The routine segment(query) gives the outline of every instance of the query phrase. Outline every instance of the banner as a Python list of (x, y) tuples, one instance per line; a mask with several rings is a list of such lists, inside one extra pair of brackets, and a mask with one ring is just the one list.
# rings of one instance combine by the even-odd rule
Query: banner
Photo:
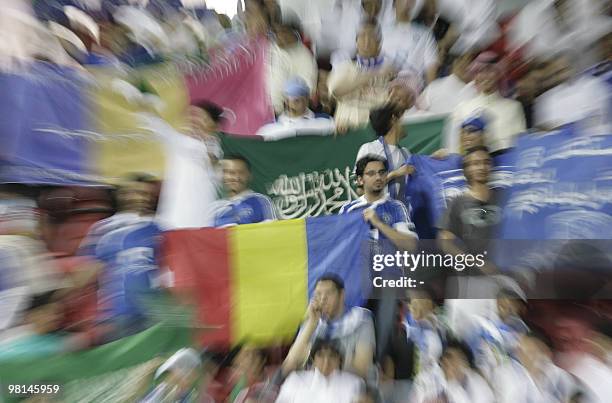
[[(342, 136), (304, 136), (272, 142), (264, 142), (259, 139), (251, 139), (232, 136), (222, 136), (222, 145), (225, 155), (240, 154), (250, 161), (253, 170), (251, 187), (255, 191), (269, 196), (274, 201), (280, 219), (290, 219), (335, 214), (342, 205), (357, 198), (354, 188), (353, 170), (357, 153), (362, 144), (372, 141), (376, 138), (370, 128), (352, 131)], [(400, 143), (414, 153), (430, 154), (440, 148), (440, 134), (443, 124), (443, 119), (436, 119), (404, 124), (407, 135)]]
[[(415, 168), (415, 173), (411, 175), (406, 191), (406, 197), (412, 208), (412, 218), (418, 234), (421, 239), (435, 239), (437, 233), (436, 226), (452, 199), (467, 191), (467, 182), (463, 172), (462, 155), (452, 154), (443, 159), (437, 159), (424, 155), (412, 155), (411, 161)], [(493, 166), (490, 177), (490, 184), (493, 188), (502, 189), (511, 185), (514, 170), (513, 163), (514, 158), (512, 151), (504, 154), (498, 155), (493, 158)]]
[(40, 62), (30, 64), (21, 74), (0, 73), (0, 91), (2, 95), (0, 102), (0, 139), (2, 146), (0, 153), (0, 180), (7, 182), (59, 184), (77, 184), (90, 181), (92, 172), (90, 168), (87, 139), (80, 135), (89, 125), (89, 104), (86, 91), (89, 84), (84, 75), (73, 69)]
[(108, 182), (134, 172), (145, 172), (162, 178), (165, 170), (165, 154), (162, 142), (152, 133), (142, 129), (137, 114), (144, 111), (143, 106), (135, 102), (130, 102), (117, 88), (116, 83), (119, 78), (136, 86), (145, 87), (160, 98), (163, 104), (159, 116), (176, 129), (184, 127), (187, 122), (186, 113), (188, 102), (187, 90), (181, 72), (170, 63), (161, 63), (131, 70), (122, 74), (112, 67), (91, 68), (91, 72), (95, 78), (95, 83), (90, 94), (92, 105), (92, 131), (97, 134), (92, 140), (92, 164)]
[(612, 239), (612, 135), (584, 135), (578, 132), (572, 124), (561, 130), (549, 133), (537, 133), (525, 135), (519, 138), (515, 153), (516, 159), (515, 163), (516, 171), (504, 211), (502, 234), (503, 239), (526, 239), (539, 240), (562, 239)]
[(260, 127), (267, 123), (274, 121), (274, 114), (266, 85), (268, 72), (268, 45), (265, 40), (248, 42), (244, 44), (236, 43), (225, 48), (213, 50), (210, 56), (210, 65), (199, 72), (194, 73), (186, 77), (191, 102), (204, 100), (212, 102), (224, 108), (226, 121), (222, 128), (224, 132), (240, 135), (254, 135)]
[[(3, 398), (8, 402), (21, 400), (16, 395), (10, 394), (7, 385), (60, 385), (59, 393), (45, 395), (54, 401), (69, 402), (106, 402), (133, 401), (138, 397), (138, 382), (148, 386), (154, 372), (161, 363), (157, 358), (170, 355), (181, 348), (190, 346), (191, 342), (188, 329), (168, 327), (159, 324), (140, 333), (90, 350), (42, 358), (29, 359), (22, 357), (12, 360), (4, 360), (0, 362), (0, 381)], [(125, 400), (116, 400), (121, 397)]]
[(219, 328), (204, 335), (203, 343), (225, 346), (247, 341), (262, 345), (273, 344), (278, 345), (291, 341), (302, 319), (317, 279), (324, 273), (334, 272), (345, 280), (345, 300), (348, 307), (361, 305), (369, 288), (364, 288), (361, 281), (362, 247), (369, 234), (368, 227), (360, 213), (345, 215), (242, 225), (224, 229), (177, 230), (166, 233), (165, 259), (174, 274), (178, 294), (195, 296), (199, 309), (198, 319), (203, 325)]

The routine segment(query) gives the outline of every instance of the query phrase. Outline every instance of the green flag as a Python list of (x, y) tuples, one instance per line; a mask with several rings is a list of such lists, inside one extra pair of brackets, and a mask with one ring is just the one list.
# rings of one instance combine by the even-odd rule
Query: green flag
[[(258, 139), (221, 135), (222, 145), (225, 155), (239, 154), (247, 158), (253, 167), (251, 188), (255, 191), (269, 196), (274, 201), (280, 219), (291, 219), (333, 214), (337, 212), (342, 205), (357, 198), (354, 188), (354, 181), (351, 176), (358, 150), (362, 144), (372, 141), (376, 138), (370, 127), (350, 132), (342, 136), (303, 136), (271, 142), (265, 142)], [(407, 136), (401, 141), (401, 145), (407, 147), (412, 153), (429, 154), (440, 148), (440, 135), (445, 120), (438, 118), (405, 125)]]

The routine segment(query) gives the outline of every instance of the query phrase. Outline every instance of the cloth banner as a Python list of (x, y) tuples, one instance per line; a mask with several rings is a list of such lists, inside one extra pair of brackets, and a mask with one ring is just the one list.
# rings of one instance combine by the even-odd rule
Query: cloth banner
[(89, 350), (44, 358), (3, 360), (0, 364), (0, 383), (2, 387), (1, 395), (7, 402), (20, 401), (16, 394), (9, 394), (8, 385), (60, 385), (59, 393), (45, 395), (53, 401), (64, 402), (109, 402), (134, 401), (138, 390), (138, 383), (144, 381), (144, 388), (148, 387), (153, 374), (160, 364), (156, 358), (170, 355), (179, 349), (191, 345), (190, 335), (186, 328), (168, 327), (161, 323), (138, 334)]
[(210, 65), (201, 71), (185, 76), (189, 92), (189, 96), (192, 102), (205, 100), (216, 104), (225, 108), (225, 122), (221, 129), (225, 132), (240, 135), (254, 135), (260, 127), (275, 120), (269, 95), (266, 87), (268, 46), (266, 41), (253, 41), (243, 44), (237, 43), (226, 48), (212, 50), (210, 57)]
[(165, 238), (165, 260), (173, 272), (178, 294), (193, 294), (199, 307), (198, 318), (205, 325), (219, 328), (204, 335), (205, 344), (225, 346), (247, 341), (259, 344), (281, 344), (291, 341), (305, 312), (316, 281), (323, 273), (332, 272), (344, 278), (347, 307), (361, 305), (369, 290), (362, 281), (361, 273), (368, 273), (360, 268), (368, 234), (368, 227), (360, 213), (346, 215), (281, 221), (244, 225), (223, 229), (208, 228), (195, 230), (180, 230), (167, 232)]
[[(336, 214), (342, 205), (357, 198), (354, 188), (353, 170), (357, 153), (361, 145), (375, 139), (373, 132), (368, 128), (349, 132), (343, 136), (303, 136), (272, 142), (264, 142), (259, 139), (244, 138), (233, 136), (222, 136), (222, 145), (225, 155), (240, 154), (250, 161), (253, 170), (251, 186), (253, 190), (269, 196), (273, 201), (281, 219), (291, 219)], [(443, 124), (443, 119), (432, 120), (404, 124), (407, 135), (400, 143), (414, 153), (430, 154), (440, 148), (440, 134)]]
[(518, 140), (515, 155), (516, 172), (508, 196), (502, 224), (502, 239), (526, 239), (539, 240), (562, 239), (612, 239), (612, 135), (598, 135), (590, 136), (579, 134), (572, 124), (558, 131), (547, 133), (536, 133), (523, 136)]
[(20, 74), (0, 73), (0, 91), (2, 95), (0, 102), (0, 140), (2, 144), (0, 151), (0, 179), (5, 182), (60, 184), (78, 184), (91, 180), (92, 171), (89, 163), (88, 140), (81, 135), (90, 124), (88, 111), (89, 103), (87, 96), (88, 83), (85, 76), (70, 68), (53, 65), (48, 63), (38, 62), (30, 65)]

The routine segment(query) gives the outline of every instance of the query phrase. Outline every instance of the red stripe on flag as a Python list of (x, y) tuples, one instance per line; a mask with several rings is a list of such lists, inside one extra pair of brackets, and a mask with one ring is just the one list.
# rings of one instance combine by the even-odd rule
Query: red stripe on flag
[(202, 341), (208, 346), (229, 346), (231, 338), (231, 312), (232, 306), (231, 291), (231, 276), (229, 264), (228, 243), (228, 230), (207, 228), (206, 229), (170, 231), (165, 234), (165, 245), (164, 249), (166, 262), (174, 274), (176, 294), (183, 300), (197, 304), (199, 324), (205, 326), (220, 326), (219, 329), (202, 331), (202, 337), (197, 339)]

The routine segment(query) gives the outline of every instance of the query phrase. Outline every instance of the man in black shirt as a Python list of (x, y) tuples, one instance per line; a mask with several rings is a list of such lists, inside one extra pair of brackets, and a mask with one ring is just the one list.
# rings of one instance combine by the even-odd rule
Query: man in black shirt
[(497, 191), (489, 186), (489, 177), (492, 166), (492, 160), (487, 148), (482, 145), (468, 150), (463, 160), (464, 174), (468, 183), (468, 191), (452, 200), (438, 226), (439, 230), (438, 239), (443, 240), (442, 249), (449, 253), (453, 253), (450, 241), (455, 241), (462, 253), (469, 253), (476, 254), (483, 253), (489, 245), (490, 240), (494, 238), (500, 221), (502, 212), (499, 203), (499, 195)]

